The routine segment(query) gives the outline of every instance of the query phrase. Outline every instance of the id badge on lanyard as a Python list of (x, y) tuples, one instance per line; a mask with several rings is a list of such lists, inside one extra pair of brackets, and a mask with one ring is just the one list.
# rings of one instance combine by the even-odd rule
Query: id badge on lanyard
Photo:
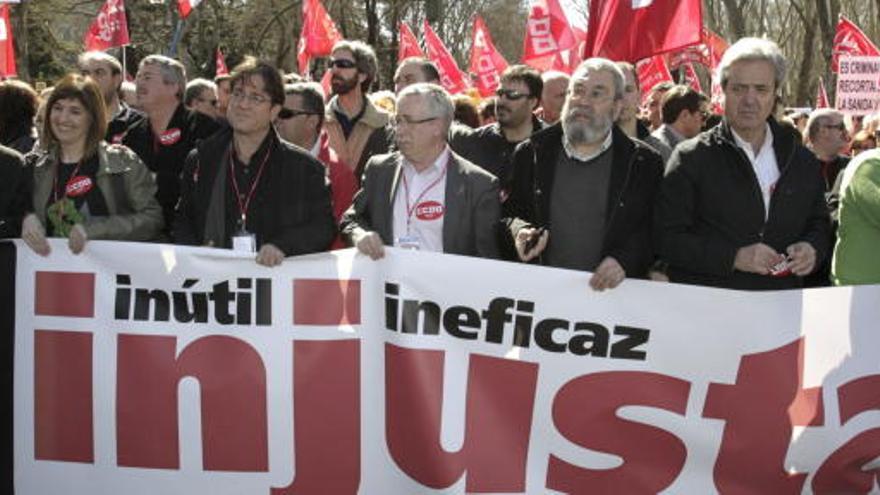
[(246, 229), (246, 216), (242, 214), (241, 222), (238, 230), (232, 238), (232, 245), (233, 251), (251, 254), (256, 253), (256, 237), (253, 233), (249, 233)]

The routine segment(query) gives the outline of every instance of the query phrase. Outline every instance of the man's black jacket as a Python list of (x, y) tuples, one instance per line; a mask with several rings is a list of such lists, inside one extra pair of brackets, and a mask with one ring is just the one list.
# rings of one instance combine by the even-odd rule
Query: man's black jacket
[[(663, 175), (663, 163), (659, 154), (640, 141), (630, 139), (616, 126), (612, 126), (612, 147), (613, 159), (609, 189), (602, 257), (612, 256), (623, 267), (628, 277), (644, 277), (654, 258), (651, 245), (654, 198)], [(505, 221), (512, 237), (522, 227), (529, 225), (546, 227), (550, 232), (550, 242), (554, 242), (550, 222), (550, 195), (552, 191), (557, 159), (563, 151), (563, 133), (561, 124), (556, 124), (537, 133), (518, 147), (513, 156), (513, 177), (510, 194), (503, 206)]]
[[(256, 235), (257, 249), (265, 244), (273, 244), (288, 256), (318, 252), (328, 248), (336, 233), (332, 212), (330, 190), (324, 166), (301, 149), (278, 138), (274, 129), (270, 129), (269, 134), (252, 158), (250, 168), (255, 171), (262, 162), (267, 148), (272, 150), (247, 212), (247, 231)], [(199, 144), (188, 157), (181, 181), (181, 197), (174, 230), (176, 243), (192, 245), (212, 244), (217, 247), (230, 247), (236, 224), (237, 207), (229, 178), (229, 161), (227, 156), (233, 133), (227, 128)], [(208, 218), (215, 189), (214, 185), (220, 171), (224, 174), (222, 208), (213, 210), (217, 214), (226, 218)], [(209, 222), (220, 227), (214, 235), (205, 232)]]
[(829, 217), (824, 198), (825, 186), (816, 157), (772, 120), (768, 121), (773, 135), (773, 144), (780, 175), (771, 195), (768, 215), (766, 219), (762, 192), (750, 161), (734, 140), (727, 120), (722, 124), (680, 144), (670, 158), (668, 172), (661, 189), (656, 210), (656, 222), (658, 255), (669, 264), (668, 274), (672, 281), (737, 289), (780, 289), (801, 287), (803, 279), (795, 276), (773, 277), (734, 270), (734, 262), (738, 249), (761, 242), (784, 254), (788, 246), (799, 241), (809, 242), (816, 250), (816, 267), (826, 257), (829, 250)]
[(167, 138), (163, 143), (159, 136), (154, 135), (149, 118), (143, 118), (130, 127), (121, 138), (123, 144), (133, 150), (155, 176), (157, 187), (156, 198), (163, 210), (166, 234), (173, 224), (175, 206), (179, 198), (180, 175), (187, 157), (198, 142), (207, 138), (219, 130), (220, 126), (213, 119), (197, 112), (188, 110), (181, 103), (176, 109), (166, 128)]

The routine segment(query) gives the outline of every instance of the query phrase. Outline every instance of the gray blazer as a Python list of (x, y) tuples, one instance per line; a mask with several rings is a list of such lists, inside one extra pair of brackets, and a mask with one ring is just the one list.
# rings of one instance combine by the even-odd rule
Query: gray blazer
[[(445, 213), (443, 229), (443, 252), (453, 254), (491, 258), (499, 258), (498, 237), (500, 206), (498, 179), (494, 176), (454, 153), (447, 172), (445, 194)], [(342, 217), (340, 225), (343, 240), (351, 246), (356, 233), (366, 231), (376, 231), (386, 245), (393, 245), (393, 206), (402, 171), (402, 157), (399, 152), (371, 157), (365, 168), (361, 188), (354, 197), (352, 204)]]

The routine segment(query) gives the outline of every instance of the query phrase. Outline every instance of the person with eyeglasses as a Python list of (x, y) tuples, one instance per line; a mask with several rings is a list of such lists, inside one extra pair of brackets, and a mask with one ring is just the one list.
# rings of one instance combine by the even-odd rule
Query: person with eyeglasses
[(661, 157), (645, 143), (630, 138), (614, 123), (623, 106), (625, 77), (621, 69), (612, 61), (602, 58), (592, 58), (581, 63), (571, 76), (560, 122), (534, 135), (517, 148), (513, 160), (513, 176), (510, 195), (504, 205), (504, 221), (520, 261), (589, 272), (588, 286), (597, 291), (615, 288), (627, 278), (644, 278), (653, 259), (651, 244), (651, 218), (655, 194), (662, 176), (663, 168)]
[(366, 167), (362, 184), (340, 225), (343, 239), (362, 253), (374, 259), (383, 258), (386, 246), (497, 259), (499, 253), (497, 241), (500, 210), (497, 178), (451, 151), (447, 141), (448, 132), (454, 117), (454, 106), (448, 93), (441, 86), (425, 83), (416, 83), (402, 90), (398, 97), (398, 112), (395, 118), (397, 152), (371, 158)]
[(765, 39), (743, 38), (732, 45), (723, 55), (719, 68), (721, 86), (724, 93), (724, 118), (720, 124), (677, 146), (670, 159), (656, 206), (655, 230), (658, 256), (668, 263), (667, 274), (672, 282), (745, 290), (774, 290), (803, 287), (805, 276), (814, 272), (828, 255), (830, 246), (830, 221), (824, 198), (825, 185), (815, 156), (796, 139), (795, 134), (779, 125), (773, 116), (775, 102), (786, 76), (786, 61), (777, 44)]
[(843, 155), (849, 144), (850, 138), (847, 132), (843, 114), (835, 109), (824, 108), (814, 110), (810, 115), (807, 122), (805, 140), (809, 149), (814, 153), (819, 160), (823, 177), (826, 185), (826, 191), (830, 191), (836, 180), (838, 175), (847, 165), (850, 157)]
[(126, 130), (146, 117), (143, 113), (131, 107), (120, 99), (121, 87), (124, 81), (122, 64), (113, 56), (101, 51), (90, 51), (79, 54), (77, 62), (81, 75), (90, 77), (99, 85), (107, 110), (106, 115), (108, 122), (105, 140), (111, 143), (118, 144), (121, 140)]
[(336, 232), (332, 214), (330, 192), (323, 166), (303, 149), (281, 139), (272, 124), (281, 112), (285, 99), (281, 74), (274, 66), (249, 56), (231, 71), (231, 92), (227, 115), (229, 127), (200, 143), (188, 158), (182, 178), (182, 192), (175, 225), (175, 240), (178, 244), (211, 246), (253, 255), (258, 264), (271, 267), (280, 265), (285, 257), (327, 250)]
[[(324, 94), (320, 84), (313, 82), (300, 82), (284, 85), (285, 102), (275, 121), (275, 127), (281, 138), (294, 144), (307, 151), (326, 167), (332, 195), (334, 219), (338, 222), (343, 214), (351, 205), (354, 194), (357, 190), (357, 181), (352, 170), (341, 161), (336, 153), (330, 148), (328, 134), (323, 128), (325, 111)], [(345, 247), (338, 235), (332, 244), (331, 249), (339, 249)]]
[(202, 78), (196, 78), (187, 83), (183, 101), (186, 108), (200, 113), (216, 120), (219, 116), (218, 105), (217, 88), (216, 84), (209, 80)]
[(366, 161), (372, 156), (388, 152), (390, 142), (389, 129), (390, 115), (374, 105), (367, 96), (374, 81), (377, 77), (378, 65), (374, 50), (367, 44), (359, 41), (343, 40), (334, 44), (329, 63), (329, 69), (331, 73), (331, 87), (333, 96), (327, 107), (324, 126), (329, 138), (330, 146), (360, 182)]
[(651, 134), (664, 145), (660, 148), (654, 148), (661, 154), (665, 163), (669, 158), (673, 149), (683, 140), (693, 138), (700, 133), (709, 114), (708, 108), (709, 100), (707, 96), (686, 85), (675, 85), (663, 95), (661, 106), (661, 115), (662, 125)]
[(140, 63), (136, 78), (137, 95), (141, 108), (147, 116), (128, 129), (121, 138), (121, 142), (136, 153), (155, 176), (157, 185), (156, 197), (163, 209), (164, 230), (161, 240), (170, 241), (174, 236), (171, 230), (174, 224), (175, 208), (180, 197), (180, 177), (186, 158), (198, 142), (211, 136), (222, 127), (214, 120), (200, 113), (187, 109), (183, 104), (186, 82), (185, 67), (178, 61), (162, 55), (148, 55)]
[(455, 152), (499, 178), (503, 189), (508, 180), (513, 152), (517, 145), (545, 127), (544, 123), (533, 114), (540, 104), (543, 87), (541, 75), (533, 68), (523, 65), (514, 65), (507, 68), (502, 74), (499, 87), (496, 91), (497, 96), (496, 109), (496, 122), (473, 130), (462, 128), (454, 129), (450, 139), (450, 145)]

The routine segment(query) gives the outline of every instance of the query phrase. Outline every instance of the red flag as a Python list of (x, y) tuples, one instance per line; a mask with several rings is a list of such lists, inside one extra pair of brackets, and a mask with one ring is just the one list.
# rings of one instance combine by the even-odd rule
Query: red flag
[(334, 45), (343, 39), (334, 22), (324, 7), (320, 0), (308, 0), (303, 2), (303, 8), (304, 30), (306, 25), (308, 26), (306, 41), (306, 46), (307, 50), (311, 56), (326, 56), (330, 54)]
[(416, 37), (410, 28), (405, 22), (401, 21), (399, 24), (398, 57), (398, 62), (411, 57), (424, 57), (424, 54), (420, 47)]
[(17, 75), (15, 58), (13, 34), (9, 17), (9, 9), (7, 3), (0, 5), (0, 76), (7, 77)]
[(430, 26), (426, 19), (423, 25), (423, 29), (428, 57), (431, 60), (436, 64), (441, 78), (441, 82), (443, 86), (449, 93), (454, 94), (462, 92), (471, 86), (469, 79), (459, 68), (455, 60), (443, 43)]
[(636, 61), (701, 42), (702, 13), (700, 0), (591, 0), (590, 5), (585, 56), (598, 56), (621, 61)]
[(647, 97), (650, 90), (659, 83), (668, 81), (672, 82), (674, 81), (666, 64), (664, 57), (660, 55), (652, 56), (654, 57), (639, 61), (636, 65), (636, 69), (640, 87), (643, 98)]
[(303, 0), (303, 21), (300, 39), (298, 43), (298, 62), (301, 75), (305, 75), (308, 68), (309, 59), (314, 56), (325, 56), (330, 54), (333, 47), (342, 37), (320, 0)]
[(689, 86), (696, 91), (702, 93), (701, 83), (698, 76), (692, 64), (691, 63), (687, 63), (682, 65), (683, 78), (683, 83)]
[(701, 43), (696, 45), (689, 46), (670, 54), (668, 60), (670, 68), (674, 70), (678, 68), (685, 63), (699, 63), (710, 69), (714, 69), (719, 63), (723, 54), (729, 46), (726, 40), (710, 30), (704, 27), (702, 30)]
[(224, 56), (222, 52), (218, 46), (215, 55), (215, 77), (217, 76), (228, 75), (229, 73), (228, 69), (226, 65)]
[(832, 72), (837, 73), (839, 57), (843, 55), (856, 56), (880, 56), (880, 51), (860, 29), (853, 23), (841, 15), (838, 22), (834, 39), (831, 64), (832, 66)]
[(178, 11), (180, 18), (184, 19), (200, 4), (202, 0), (178, 0)]
[(311, 58), (306, 49), (306, 39), (305, 32), (306, 28), (304, 24), (303, 30), (297, 44), (297, 58), (299, 71), (300, 75), (309, 78), (308, 69)]
[(105, 50), (109, 48), (126, 45), (130, 43), (123, 0), (106, 0), (84, 37), (84, 43), (86, 50)]
[(476, 87), (483, 97), (491, 96), (500, 84), (500, 77), (509, 64), (495, 47), (490, 34), (482, 18), (478, 15), (474, 20), (471, 57), (470, 64), (470, 72), (476, 75)]
[(533, 0), (527, 20), (522, 59), (523, 63), (542, 71), (551, 69), (558, 65), (558, 57), (561, 52), (574, 48), (578, 45), (577, 35), (570, 25), (565, 13), (558, 0)]
[(823, 79), (820, 76), (818, 84), (816, 100), (816, 108), (829, 108), (829, 102)]

